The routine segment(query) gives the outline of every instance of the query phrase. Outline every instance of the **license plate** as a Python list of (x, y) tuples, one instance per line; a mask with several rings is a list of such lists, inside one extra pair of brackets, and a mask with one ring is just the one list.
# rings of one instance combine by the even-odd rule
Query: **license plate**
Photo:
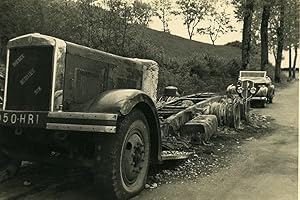
[(36, 126), (40, 124), (40, 114), (36, 113), (21, 113), (5, 112), (1, 112), (0, 115), (0, 124), (7, 125), (19, 125), (32, 126)]

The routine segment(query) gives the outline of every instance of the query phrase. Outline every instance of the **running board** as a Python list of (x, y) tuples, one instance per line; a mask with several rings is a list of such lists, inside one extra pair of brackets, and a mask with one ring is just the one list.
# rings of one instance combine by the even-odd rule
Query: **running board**
[(186, 159), (192, 157), (193, 153), (194, 154), (193, 152), (189, 152), (177, 151), (173, 150), (175, 151), (162, 151), (161, 158), (162, 156), (162, 160), (179, 160)]

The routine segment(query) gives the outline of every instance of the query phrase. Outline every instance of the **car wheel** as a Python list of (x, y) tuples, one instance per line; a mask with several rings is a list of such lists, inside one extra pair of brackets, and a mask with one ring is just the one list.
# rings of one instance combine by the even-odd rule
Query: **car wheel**
[(1, 183), (14, 176), (17, 172), (20, 166), (20, 161), (13, 160), (9, 158), (4, 154), (1, 151), (0, 154), (0, 183)]
[(125, 116), (122, 120), (118, 122), (117, 132), (116, 135), (109, 135), (109, 137), (99, 137), (100, 141), (98, 139), (96, 150), (97, 153), (95, 175), (96, 186), (97, 190), (102, 191), (101, 195), (105, 194), (105, 199), (128, 199), (143, 190), (147, 177), (150, 159), (150, 142), (149, 127), (146, 118), (142, 112), (138, 110), (133, 110), (129, 115)]
[(273, 97), (270, 97), (269, 99), (269, 103), (273, 103)]
[(262, 102), (261, 100), (261, 107), (264, 108), (267, 106), (267, 101), (263, 100)]

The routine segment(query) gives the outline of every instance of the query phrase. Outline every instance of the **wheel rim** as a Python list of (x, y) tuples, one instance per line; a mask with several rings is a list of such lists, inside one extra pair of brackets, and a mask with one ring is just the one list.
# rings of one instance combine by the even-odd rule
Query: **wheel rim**
[(129, 187), (135, 184), (140, 176), (141, 176), (142, 172), (146, 170), (147, 164), (146, 160), (144, 139), (141, 130), (134, 128), (136, 129), (133, 129), (128, 133), (126, 138), (123, 144), (122, 150), (121, 163), (121, 172), (122, 178), (126, 186)]

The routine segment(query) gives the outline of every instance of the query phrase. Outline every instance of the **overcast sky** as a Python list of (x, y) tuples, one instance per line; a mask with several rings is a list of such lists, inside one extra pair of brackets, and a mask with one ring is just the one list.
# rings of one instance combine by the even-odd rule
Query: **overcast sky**
[[(220, 45), (225, 44), (229, 42), (238, 40), (241, 41), (242, 37), (241, 31), (242, 27), (242, 23), (238, 23), (234, 17), (233, 9), (234, 8), (230, 6), (226, 8), (226, 13), (230, 14), (231, 16), (231, 25), (234, 26), (237, 31), (223, 35), (219, 38), (216, 40), (215, 44)], [(182, 16), (171, 16), (171, 20), (169, 23), (169, 28), (171, 32), (171, 34), (180, 36), (185, 38), (189, 38), (188, 33), (186, 28), (183, 24)], [(149, 27), (156, 30), (161, 30), (162, 32), (162, 24), (158, 17), (153, 17), (151, 23), (150, 21)], [(193, 40), (199, 41), (207, 43), (211, 43), (211, 41), (207, 35), (203, 35), (195, 34), (197, 35), (193, 36)], [(207, 27), (209, 22), (205, 21), (201, 21), (198, 26), (198, 28), (203, 27)], [(143, 0), (141, 1), (149, 3), (154, 1), (152, 0)], [(175, 0), (172, 0), (174, 5), (175, 7)], [(225, 8), (223, 7), (218, 9), (220, 9), (220, 11)]]

